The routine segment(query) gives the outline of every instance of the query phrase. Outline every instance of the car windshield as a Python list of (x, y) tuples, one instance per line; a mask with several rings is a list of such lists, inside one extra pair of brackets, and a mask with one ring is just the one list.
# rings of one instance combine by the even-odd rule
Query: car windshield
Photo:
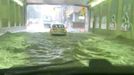
[(64, 25), (62, 24), (55, 24), (51, 27), (56, 28), (64, 28)]
[[(92, 59), (104, 59), (108, 61), (112, 66), (130, 66), (134, 67), (134, 17), (134, 0), (0, 0), (0, 69), (9, 69), (15, 67), (19, 67), (36, 66), (41, 65), (60, 64), (65, 63), (64, 67), (71, 67), (75, 66), (82, 67), (91, 67), (90, 63)], [(52, 28), (61, 28), (61, 30), (56, 30)], [(76, 61), (72, 63), (71, 61)], [(66, 62), (71, 62), (67, 64)]]

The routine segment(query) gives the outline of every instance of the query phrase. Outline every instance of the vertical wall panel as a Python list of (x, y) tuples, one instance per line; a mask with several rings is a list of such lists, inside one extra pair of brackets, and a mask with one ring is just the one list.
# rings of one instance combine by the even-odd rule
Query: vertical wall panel
[(0, 0), (0, 17), (1, 27), (8, 27), (10, 23), (10, 25), (12, 28), (15, 24), (16, 22), (19, 27), (20, 22), (23, 22), (24, 12), (23, 13), (24, 7), (19, 6), (17, 3), (13, 2), (13, 0)]
[(134, 37), (134, 3), (133, 5), (134, 1), (134, 0), (131, 0), (132, 8), (132, 13), (131, 11), (132, 17), (132, 30), (131, 35), (132, 33), (132, 40)]
[[(93, 13), (95, 17), (96, 15), (96, 20), (98, 16), (99, 18), (100, 23), (101, 21), (100, 25), (104, 25), (106, 19), (107, 30), (106, 28), (106, 30), (102, 28), (102, 26), (96, 29), (94, 29), (95, 34), (96, 33), (103, 34), (109, 34), (109, 35), (111, 34), (115, 36), (122, 36), (129, 39), (134, 39), (134, 4), (133, 6), (134, 0), (107, 0), (102, 3), (90, 9), (92, 9), (91, 13), (92, 11), (92, 15)], [(96, 22), (97, 24), (97, 21)]]

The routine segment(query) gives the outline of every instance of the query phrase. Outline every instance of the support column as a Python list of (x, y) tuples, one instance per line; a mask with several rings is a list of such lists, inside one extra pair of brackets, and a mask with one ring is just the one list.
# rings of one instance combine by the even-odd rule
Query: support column
[(19, 21), (18, 22), (18, 26), (21, 26), (22, 21), (21, 16), (21, 7), (19, 5), (18, 10), (18, 17)]
[[(10, 28), (11, 26), (10, 22), (11, 18), (10, 19), (10, 14), (8, 14), (8, 19), (7, 23), (8, 21), (8, 26), (6, 27)], [(7, 0), (8, 10), (9, 13), (11, 9), (10, 8), (10, 0)]]
[(85, 32), (88, 32), (90, 27), (89, 24), (89, 8), (87, 7), (85, 11), (86, 12), (85, 17)]
[(16, 21), (14, 24), (14, 27), (17, 27)]
[(72, 21), (75, 22), (75, 20), (76, 16), (74, 12), (73, 14), (73, 18)]
[(8, 21), (8, 28), (12, 27), (11, 26), (10, 21)]
[(1, 18), (0, 20), (0, 29), (2, 27)]
[(17, 17), (16, 8), (17, 10), (16, 4), (14, 4), (13, 8), (14, 6), (13, 10), (14, 8), (14, 19), (15, 17), (14, 22), (14, 27), (16, 27)]

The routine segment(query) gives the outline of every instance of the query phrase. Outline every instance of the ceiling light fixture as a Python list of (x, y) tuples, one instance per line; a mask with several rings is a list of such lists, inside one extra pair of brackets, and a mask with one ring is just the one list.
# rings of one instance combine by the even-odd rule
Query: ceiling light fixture
[(23, 6), (23, 2), (20, 0), (12, 0), (18, 4), (18, 5)]
[(105, 1), (106, 0), (98, 0), (94, 1), (88, 4), (91, 5), (91, 7), (93, 7)]

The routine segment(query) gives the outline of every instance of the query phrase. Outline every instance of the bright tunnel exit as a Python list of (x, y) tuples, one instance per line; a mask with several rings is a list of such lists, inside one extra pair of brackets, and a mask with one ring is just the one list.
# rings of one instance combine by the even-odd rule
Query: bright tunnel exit
[(28, 5), (27, 8), (27, 25), (26, 23), (27, 31), (30, 32), (48, 32), (51, 24), (53, 22), (56, 20), (56, 21), (60, 21), (61, 17), (60, 15), (61, 11), (60, 12), (61, 8), (62, 7), (55, 5), (57, 6), (53, 5)]
[(35, 5), (31, 4), (33, 5), (27, 5), (27, 10), (26, 15), (27, 13), (26, 17), (27, 15), (26, 22), (26, 31), (29, 32), (49, 32), (52, 24), (58, 23), (63, 24), (66, 28), (68, 32), (84, 32), (86, 27), (85, 22), (86, 22), (86, 18), (87, 18), (85, 14), (86, 10), (84, 7), (80, 6), (63, 5), (44, 5), (46, 4), (39, 5)]

